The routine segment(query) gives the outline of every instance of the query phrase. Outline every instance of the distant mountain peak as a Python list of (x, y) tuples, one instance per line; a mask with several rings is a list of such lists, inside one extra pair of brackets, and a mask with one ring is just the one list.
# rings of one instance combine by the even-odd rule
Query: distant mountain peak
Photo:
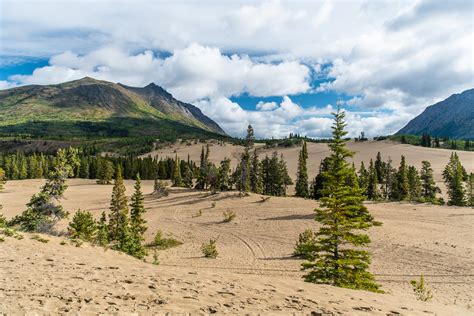
[(424, 133), (439, 137), (446, 137), (456, 139), (474, 139), (474, 88), (450, 96), (444, 100), (429, 106), (419, 115), (413, 119), (404, 127), (395, 134), (407, 134), (420, 135)]
[[(95, 124), (116, 119), (124, 120), (141, 120), (149, 122), (156, 122), (156, 131), (163, 130), (164, 126), (173, 122), (207, 132), (226, 135), (219, 125), (200, 111), (197, 107), (174, 99), (172, 95), (155, 83), (151, 83), (144, 87), (133, 87), (87, 77), (55, 85), (39, 85), (19, 87), (0, 91), (0, 115), (3, 119), (0, 123), (0, 131), (17, 130), (25, 127), (4, 127), (22, 124), (27, 125), (31, 122), (50, 122), (54, 120), (73, 122), (84, 125), (84, 122), (91, 122)], [(149, 133), (153, 131), (141, 131)], [(27, 133), (28, 129), (23, 130)]]

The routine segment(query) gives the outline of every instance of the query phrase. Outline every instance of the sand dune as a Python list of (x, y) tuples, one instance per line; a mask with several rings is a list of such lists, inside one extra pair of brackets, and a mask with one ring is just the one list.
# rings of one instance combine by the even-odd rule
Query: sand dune
[[(468, 172), (474, 172), (474, 152), (459, 151), (455, 151), (443, 149), (428, 148), (397, 143), (390, 141), (378, 141), (356, 142), (350, 141), (347, 146), (355, 153), (353, 160), (358, 171), (362, 160), (368, 166), (370, 159), (375, 159), (377, 152), (381, 152), (383, 160), (392, 159), (394, 167), (398, 167), (401, 155), (404, 155), (408, 164), (413, 165), (420, 169), (422, 160), (428, 160), (431, 164), (434, 171), (434, 176), (435, 180), (442, 190), (445, 188), (442, 177), (442, 172), (447, 163), (452, 152), (456, 152), (459, 156), (461, 161)], [(189, 154), (190, 159), (199, 162), (200, 155), (203, 144), (193, 144), (189, 146), (185, 144), (177, 143), (173, 145), (159, 150), (154, 151), (143, 156), (151, 155), (161, 157), (173, 157), (177, 154), (182, 159), (187, 159)], [(275, 151), (283, 155), (287, 163), (289, 174), (294, 180), (296, 178), (297, 164), (300, 147), (265, 149), (263, 144), (256, 144), (259, 155), (262, 159), (266, 155), (270, 155)], [(235, 167), (244, 148), (241, 146), (236, 146), (229, 144), (222, 145), (210, 144), (210, 160), (217, 164), (226, 157), (230, 159), (232, 167)], [(321, 160), (328, 156), (330, 152), (327, 145), (322, 143), (308, 143), (308, 174), (311, 180), (315, 177), (318, 171)], [(292, 187), (288, 192), (292, 193)]]
[[(473, 208), (468, 208), (392, 203), (368, 204), (370, 211), (385, 225), (371, 229), (373, 261), (371, 269), (387, 294), (375, 294), (304, 283), (301, 279), (300, 260), (292, 257), (293, 247), (299, 233), (308, 228), (317, 229), (317, 224), (312, 218), (317, 202), (290, 197), (274, 197), (262, 204), (258, 195), (241, 198), (234, 191), (212, 195), (204, 191), (173, 189), (169, 197), (157, 199), (151, 195), (152, 181), (144, 181), (146, 216), (149, 227), (146, 237), (150, 241), (157, 229), (182, 241), (183, 245), (159, 253), (160, 266), (156, 266), (138, 261), (128, 256), (86, 245), (79, 248), (69, 245), (60, 245), (58, 238), (47, 237), (52, 240), (46, 245), (29, 238), (28, 234), (22, 241), (7, 237), (0, 245), (0, 311), (91, 311), (187, 312), (220, 313), (290, 313), (329, 312), (345, 314), (391, 314), (419, 315), (433, 313), (440, 315), (473, 315), (474, 263)], [(112, 186), (96, 185), (93, 180), (68, 180), (70, 186), (62, 203), (66, 209), (72, 212), (78, 208), (91, 210), (97, 217), (102, 210), (107, 210)], [(42, 180), (9, 181), (0, 197), (4, 208), (2, 212), (8, 217), (20, 213), (31, 195), (38, 190)], [(423, 303), (415, 300), (409, 281), (424, 273), (434, 296), (433, 303)], [(211, 237), (218, 238), (219, 257), (215, 260), (203, 258), (199, 246)], [(232, 223), (222, 223), (223, 210), (234, 210), (238, 215)], [(131, 195), (133, 182), (126, 181), (127, 193)], [(59, 226), (64, 229), (68, 223), (62, 222)], [(198, 210), (202, 210), (202, 216), (196, 217)]]

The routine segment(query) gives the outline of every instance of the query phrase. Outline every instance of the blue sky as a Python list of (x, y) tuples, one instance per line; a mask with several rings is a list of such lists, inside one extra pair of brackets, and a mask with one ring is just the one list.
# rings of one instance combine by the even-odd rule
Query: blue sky
[(464, 0), (442, 1), (433, 0), (403, 1), (286, 1), (282, 0), (217, 2), (213, 1), (176, 1), (116, 0), (104, 1), (78, 0), (67, 2), (56, 0), (3, 0), (0, 12), (0, 89), (30, 84), (54, 84), (88, 76), (135, 86), (143, 86), (151, 82), (162, 86), (179, 99), (196, 105), (232, 135), (242, 136), (248, 123), (254, 125), (258, 137), (279, 137), (294, 133), (325, 138), (330, 132), (330, 114), (338, 103), (346, 110), (350, 135), (355, 136), (364, 131), (368, 136), (385, 135), (395, 132), (429, 105), (473, 86), (473, 3)]

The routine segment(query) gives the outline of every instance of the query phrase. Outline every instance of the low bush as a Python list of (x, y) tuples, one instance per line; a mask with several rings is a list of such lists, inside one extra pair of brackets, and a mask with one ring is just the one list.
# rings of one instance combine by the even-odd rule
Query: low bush
[(163, 250), (171, 248), (176, 247), (182, 244), (183, 243), (173, 238), (165, 238), (160, 230), (158, 230), (156, 234), (152, 243), (147, 246), (152, 247), (153, 247), (157, 250)]
[(421, 275), (419, 281), (413, 280), (409, 283), (413, 286), (413, 290), (417, 299), (425, 302), (430, 301), (433, 297), (433, 296), (431, 292), (427, 287), (425, 283), (423, 275)]
[(211, 238), (208, 243), (206, 243), (202, 244), (201, 249), (202, 252), (205, 258), (210, 258), (214, 259), (217, 258), (218, 254), (216, 246), (217, 240)]
[(97, 230), (97, 224), (91, 212), (78, 210), (74, 215), (72, 220), (69, 224), (69, 230), (70, 234), (73, 239), (80, 239), (86, 241), (93, 241), (95, 237)]
[(311, 229), (307, 229), (302, 233), (299, 234), (299, 237), (294, 249), (294, 256), (300, 257), (308, 259), (310, 256), (316, 245), (317, 240), (316, 239), (316, 234)]
[(230, 222), (236, 217), (236, 213), (234, 211), (230, 210), (227, 210), (223, 212), (223, 216), (224, 216), (223, 222), (226, 223)]

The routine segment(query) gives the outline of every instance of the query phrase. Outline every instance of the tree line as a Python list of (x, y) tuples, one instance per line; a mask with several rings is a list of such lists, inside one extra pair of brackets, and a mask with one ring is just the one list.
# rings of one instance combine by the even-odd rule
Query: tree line
[[(379, 151), (374, 159), (370, 160), (368, 168), (362, 161), (358, 172), (353, 164), (351, 168), (352, 172), (348, 176), (346, 180), (348, 184), (353, 185), (357, 182), (366, 200), (379, 201), (396, 201), (427, 202), (435, 204), (445, 204), (443, 197), (437, 197), (441, 192), (440, 188), (436, 186), (433, 176), (433, 170), (429, 161), (423, 161), (420, 171), (414, 166), (408, 165), (404, 156), (402, 155), (398, 168), (394, 167), (391, 158), (384, 162)], [(446, 184), (449, 205), (464, 206), (470, 206), (474, 205), (473, 199), (474, 173), (468, 174), (462, 165), (458, 156), (454, 151), (443, 172), (443, 178)], [(299, 157), (295, 195), (300, 197), (309, 198), (317, 200), (321, 199), (328, 180), (325, 175), (329, 168), (329, 156), (321, 161), (318, 174), (309, 185), (306, 162), (308, 156), (306, 144), (303, 144)]]

